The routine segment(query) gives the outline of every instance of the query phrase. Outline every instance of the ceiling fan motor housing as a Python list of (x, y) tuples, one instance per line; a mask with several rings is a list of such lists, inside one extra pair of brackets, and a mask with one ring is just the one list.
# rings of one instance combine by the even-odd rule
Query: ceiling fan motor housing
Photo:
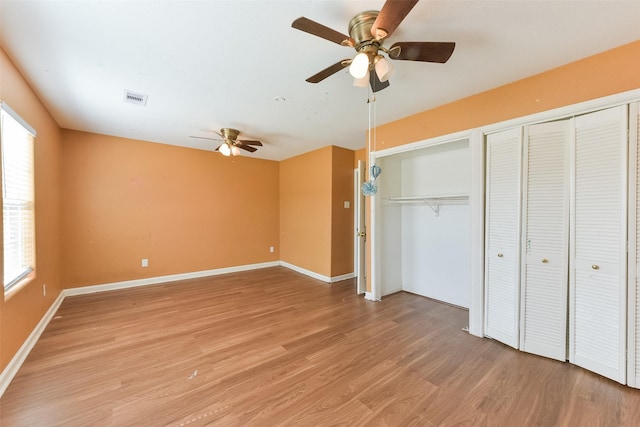
[(233, 141), (237, 140), (237, 138), (239, 134), (239, 130), (234, 129), (230, 128), (221, 128), (221, 133), (224, 139), (227, 140)]
[(349, 23), (349, 35), (355, 42), (355, 47), (358, 52), (362, 47), (369, 44), (373, 41), (377, 42), (374, 38), (371, 32), (371, 29), (377, 17), (379, 12), (373, 10), (363, 12), (355, 16)]

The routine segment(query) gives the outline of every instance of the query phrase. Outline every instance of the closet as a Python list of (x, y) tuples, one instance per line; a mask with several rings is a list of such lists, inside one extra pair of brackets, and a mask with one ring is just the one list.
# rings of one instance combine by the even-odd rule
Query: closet
[(470, 180), (469, 167), (469, 142), (465, 139), (414, 149), (409, 151), (378, 157), (377, 162), (382, 169), (381, 177), (377, 180), (378, 190), (378, 224), (381, 295), (384, 296), (402, 290), (466, 308), (469, 304), (470, 219), (468, 201)]
[(521, 127), (486, 135), (485, 289), (485, 334), (520, 350), (576, 364), (625, 384), (626, 321), (627, 127), (627, 106), (620, 106), (571, 118)]

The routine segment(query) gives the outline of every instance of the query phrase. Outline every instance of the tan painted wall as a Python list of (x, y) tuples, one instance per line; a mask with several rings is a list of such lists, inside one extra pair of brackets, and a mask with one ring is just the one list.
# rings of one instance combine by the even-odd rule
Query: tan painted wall
[[(632, 43), (589, 57), (543, 73), (426, 111), (377, 127), (377, 146), (379, 150), (482, 126), (557, 108), (618, 93), (640, 88), (640, 40)], [(371, 277), (370, 264), (370, 240), (367, 244), (367, 255), (368, 277)], [(370, 204), (367, 200), (367, 223), (370, 223)], [(370, 282), (366, 285), (370, 291)]]
[(285, 160), (280, 163), (280, 260), (325, 276), (331, 276), (331, 218), (332, 204), (331, 200), (332, 182), (332, 147), (327, 147)]
[[(278, 162), (245, 157), (227, 158), (217, 153), (108, 136), (65, 130), (63, 134), (62, 213), (63, 284), (67, 288), (273, 261), (279, 260), (278, 245), (279, 223)], [(149, 259), (149, 267), (141, 268), (142, 257)], [(268, 252), (270, 245), (275, 247), (275, 253)]]
[[(60, 268), (60, 202), (61, 132), (52, 117), (4, 52), (0, 48), (0, 99), (4, 101), (36, 130), (35, 149), (36, 260), (36, 278), (24, 286), (0, 299), (0, 370), (4, 369), (14, 355), (60, 293), (62, 288)], [(42, 288), (46, 283), (47, 295), (43, 295)]]
[[(333, 146), (332, 151), (332, 164), (331, 169), (332, 173), (331, 212), (331, 278), (352, 273), (354, 264), (353, 255), (354, 230), (353, 225), (354, 219), (353, 198), (353, 177), (354, 151)], [(349, 208), (344, 207), (344, 201), (349, 202)]]
[(631, 90), (640, 87), (640, 40), (537, 75), (432, 109), (377, 127), (377, 146), (379, 150), (452, 133), (552, 109)]

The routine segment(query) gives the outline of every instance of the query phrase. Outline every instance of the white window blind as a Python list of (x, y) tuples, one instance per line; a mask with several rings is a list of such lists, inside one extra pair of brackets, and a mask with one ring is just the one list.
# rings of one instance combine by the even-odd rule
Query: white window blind
[(3, 102), (0, 106), (0, 142), (2, 154), (2, 177), (4, 252), (4, 286), (6, 290), (31, 273), (35, 268), (35, 226), (34, 203), (34, 143), (35, 131)]

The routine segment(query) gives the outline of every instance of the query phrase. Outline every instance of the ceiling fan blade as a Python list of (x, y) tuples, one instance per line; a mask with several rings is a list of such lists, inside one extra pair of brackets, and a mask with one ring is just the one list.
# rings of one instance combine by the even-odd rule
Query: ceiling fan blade
[(307, 82), (312, 83), (318, 83), (328, 77), (334, 74), (343, 69), (349, 65), (349, 59), (345, 59), (338, 62), (330, 66), (316, 74), (306, 79)]
[(386, 88), (390, 85), (389, 81), (381, 82), (378, 77), (374, 69), (370, 74), (369, 78), (371, 87), (374, 93), (382, 90)]
[(293, 21), (292, 27), (299, 30), (319, 37), (333, 42), (337, 44), (348, 46), (353, 46), (353, 41), (350, 37), (330, 28), (304, 17), (301, 17)]
[(260, 141), (254, 140), (239, 140), (236, 142), (245, 145), (263, 146), (263, 145)]
[(392, 59), (406, 60), (428, 62), (443, 63), (447, 62), (454, 50), (455, 46), (455, 42), (397, 42), (389, 49), (393, 54), (394, 50), (400, 50), (397, 55), (389, 54)]
[(391, 35), (415, 5), (417, 4), (418, 0), (387, 0), (380, 11), (371, 29), (371, 33), (376, 39), (380, 40)]
[(190, 138), (201, 139), (216, 141), (220, 141), (220, 139), (214, 138), (205, 137), (195, 136), (189, 136)]
[(258, 150), (254, 147), (248, 145), (244, 145), (240, 143), (236, 143), (235, 146), (241, 149), (243, 149), (250, 152), (254, 152)]
[(218, 146), (214, 151), (219, 151), (219, 150), (223, 144), (222, 144)]

